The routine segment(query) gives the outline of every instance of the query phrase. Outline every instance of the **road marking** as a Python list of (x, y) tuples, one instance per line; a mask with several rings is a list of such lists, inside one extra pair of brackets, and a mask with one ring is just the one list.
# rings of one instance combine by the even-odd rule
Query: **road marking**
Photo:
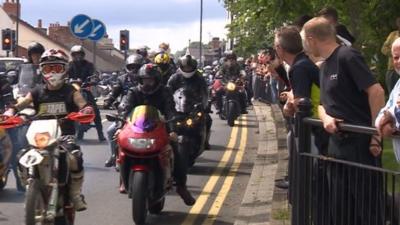
[(216, 168), (204, 187), (200, 195), (197, 199), (195, 205), (193, 205), (187, 216), (182, 224), (185, 225), (192, 225), (197, 218), (209, 198), (211, 193), (218, 181), (222, 174), (224, 169), (228, 163), (233, 151), (234, 146), (235, 146), (238, 134), (238, 126), (234, 126), (232, 129), (230, 138), (224, 154)]
[(221, 189), (216, 198), (208, 213), (207, 217), (203, 223), (203, 225), (212, 225), (215, 221), (230, 190), (239, 168), (243, 159), (244, 154), (247, 141), (247, 126), (246, 118), (245, 115), (242, 119), (242, 127), (240, 143), (238, 152), (236, 154), (234, 161), (226, 178), (221, 188)]

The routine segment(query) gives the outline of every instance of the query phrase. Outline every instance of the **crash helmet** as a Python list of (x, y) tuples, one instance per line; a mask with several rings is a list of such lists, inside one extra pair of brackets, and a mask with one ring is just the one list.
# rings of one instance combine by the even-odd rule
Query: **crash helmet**
[(189, 78), (193, 76), (196, 72), (197, 68), (197, 61), (190, 55), (184, 55), (186, 56), (182, 56), (178, 61), (179, 71), (185, 78)]
[(49, 85), (55, 87), (59, 86), (59, 85), (64, 83), (64, 82), (67, 77), (67, 70), (69, 58), (67, 54), (63, 51), (59, 49), (49, 49), (43, 53), (40, 59), (39, 67), (41, 72), (43, 76), (44, 81)]
[(145, 64), (139, 69), (138, 76), (138, 80), (139, 84), (138, 87), (141, 92), (145, 94), (151, 94), (155, 92), (160, 88), (161, 84), (161, 74), (157, 67), (157, 65), (150, 63), (149, 64)]
[(144, 59), (142, 55), (135, 53), (128, 57), (126, 61), (125, 70), (129, 73), (137, 73), (141, 67), (144, 63)]

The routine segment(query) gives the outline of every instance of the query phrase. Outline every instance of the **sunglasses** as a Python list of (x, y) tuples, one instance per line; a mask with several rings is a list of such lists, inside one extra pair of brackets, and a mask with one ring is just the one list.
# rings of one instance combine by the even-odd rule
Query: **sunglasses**
[(48, 74), (52, 72), (57, 73), (61, 73), (65, 72), (65, 66), (61, 64), (46, 64), (41, 67), (41, 70), (43, 74)]

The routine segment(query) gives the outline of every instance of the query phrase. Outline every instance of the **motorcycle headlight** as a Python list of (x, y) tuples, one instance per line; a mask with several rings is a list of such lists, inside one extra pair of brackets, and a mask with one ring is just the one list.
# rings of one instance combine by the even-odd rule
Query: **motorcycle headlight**
[(234, 83), (230, 82), (228, 83), (226, 88), (230, 91), (231, 91), (235, 90), (236, 86)]
[(203, 116), (202, 115), (202, 112), (198, 112), (197, 115), (199, 117)]
[(42, 149), (43, 149), (48, 146), (50, 139), (50, 134), (47, 132), (43, 133), (36, 133), (34, 138), (36, 145), (37, 148)]
[(193, 120), (190, 118), (186, 120), (186, 125), (188, 126), (192, 126), (193, 124)]
[(148, 149), (152, 147), (156, 142), (156, 140), (154, 139), (143, 139), (129, 138), (129, 143), (133, 148), (142, 149)]

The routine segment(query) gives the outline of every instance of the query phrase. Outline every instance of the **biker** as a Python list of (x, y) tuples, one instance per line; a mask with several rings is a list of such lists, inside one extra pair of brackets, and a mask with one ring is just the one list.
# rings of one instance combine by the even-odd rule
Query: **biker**
[(172, 74), (176, 73), (175, 72), (173, 65), (171, 63), (171, 59), (168, 53), (162, 51), (157, 54), (154, 59), (154, 63), (159, 67), (161, 75), (161, 83), (162, 85), (166, 85), (168, 81)]
[[(87, 114), (93, 114), (93, 108), (88, 104), (79, 91), (75, 89), (72, 85), (65, 82), (67, 76), (68, 56), (61, 50), (51, 49), (44, 52), (40, 60), (40, 68), (45, 84), (43, 87), (38, 87), (31, 91), (16, 104), (9, 108), (6, 114), (14, 114), (32, 104), (36, 112), (43, 118), (57, 116), (59, 119), (65, 117), (68, 113), (78, 111)], [(82, 153), (79, 146), (75, 143), (74, 137), (75, 131), (74, 121), (66, 120), (61, 123), (62, 139), (59, 141), (68, 152), (68, 157), (70, 168), (70, 174), (69, 195), (76, 211), (81, 211), (86, 210), (87, 206), (81, 193), (82, 184), (83, 184), (84, 173)], [(58, 107), (48, 107), (53, 105)]]
[[(138, 76), (139, 85), (130, 89), (126, 97), (119, 106), (119, 113), (125, 118), (127, 118), (129, 113), (137, 106), (142, 105), (150, 105), (156, 108), (164, 115), (167, 120), (172, 118), (176, 113), (173, 98), (170, 89), (161, 84), (161, 75), (156, 65), (152, 64), (145, 64), (140, 68)], [(179, 160), (175, 160), (174, 171), (174, 176), (177, 186), (177, 192), (183, 200), (186, 205), (194, 205), (195, 200), (187, 189), (186, 183), (187, 175), (185, 170), (179, 170), (181, 163)], [(172, 139), (177, 139), (177, 134), (170, 130), (170, 135)], [(121, 187), (120, 192), (124, 191), (123, 187)], [(176, 154), (176, 148), (174, 148), (174, 154)]]
[[(138, 82), (138, 72), (141, 67), (144, 63), (144, 58), (140, 55), (135, 53), (131, 55), (127, 58), (126, 63), (125, 69), (127, 73), (119, 77), (116, 84), (114, 85), (111, 93), (105, 98), (104, 103), (104, 108), (107, 109), (112, 105), (119, 96), (125, 96), (130, 88), (137, 86)], [(109, 159), (105, 163), (105, 167), (110, 167), (115, 166), (116, 152), (116, 142), (113, 138), (117, 129), (117, 123), (113, 122), (107, 130), (108, 139), (110, 143), (111, 155)]]
[[(210, 137), (210, 132), (212, 123), (212, 119), (208, 113), (209, 112), (208, 105), (208, 86), (206, 81), (202, 75), (197, 69), (197, 61), (190, 55), (185, 55), (178, 60), (178, 69), (176, 73), (169, 78), (167, 85), (173, 93), (180, 88), (185, 87), (189, 90), (193, 90), (194, 95), (190, 96), (187, 96), (187, 98), (195, 98), (193, 99), (189, 99), (188, 102), (193, 103), (202, 103), (204, 111), (207, 113), (206, 119), (206, 123), (207, 133), (206, 138), (205, 149), (210, 149), (209, 139)], [(193, 106), (191, 104), (189, 107)]]
[[(85, 59), (85, 51), (81, 45), (76, 45), (71, 48), (71, 52), (72, 60), (69, 64), (68, 73), (70, 79), (77, 80), (81, 82), (89, 82), (88, 77), (92, 76), (95, 72), (94, 65), (90, 62)], [(99, 141), (104, 141), (106, 140), (104, 136), (100, 113), (95, 99), (91, 92), (88, 92), (88, 96), (86, 96), (86, 100), (91, 104), (94, 109), (95, 115), (96, 115), (95, 120), (95, 124), (98, 135)], [(79, 128), (77, 136), (77, 140), (82, 140), (84, 135), (84, 130)]]
[[(217, 78), (222, 78), (223, 83), (226, 83), (230, 81), (235, 81), (238, 79), (244, 79), (246, 74), (245, 72), (240, 66), (237, 62), (237, 57), (235, 53), (231, 52), (227, 52), (224, 58), (224, 62), (219, 70), (216, 75)], [(221, 113), (223, 105), (222, 98), (225, 92), (223, 89), (219, 89), (221, 90), (216, 93), (216, 98), (218, 111), (217, 114)], [(242, 107), (242, 114), (247, 114), (246, 106), (247, 98), (246, 94), (245, 92), (240, 94), (240, 104)]]
[(142, 56), (144, 60), (144, 61), (146, 64), (151, 62), (149, 58), (149, 53), (148, 55), (147, 47), (145, 46), (141, 46), (136, 49), (136, 53)]

